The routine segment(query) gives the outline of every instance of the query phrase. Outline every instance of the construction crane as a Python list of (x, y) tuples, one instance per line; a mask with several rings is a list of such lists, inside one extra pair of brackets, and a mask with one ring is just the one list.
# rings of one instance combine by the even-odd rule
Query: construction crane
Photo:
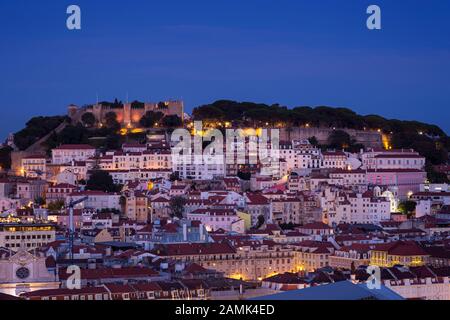
[(73, 253), (74, 235), (75, 231), (74, 224), (74, 206), (83, 202), (87, 200), (89, 198), (86, 196), (84, 197), (79, 199), (74, 201), (75, 200), (70, 200), (68, 207), (69, 209), (69, 235), (70, 255), (70, 260), (73, 261)]

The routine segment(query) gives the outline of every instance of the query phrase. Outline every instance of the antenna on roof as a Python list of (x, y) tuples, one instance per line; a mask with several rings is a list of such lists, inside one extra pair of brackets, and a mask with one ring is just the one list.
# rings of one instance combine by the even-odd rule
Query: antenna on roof
[(97, 91), (96, 96), (96, 104), (98, 105), (99, 100), (98, 93)]
[(127, 90), (126, 97), (127, 105), (129, 102), (129, 95)]

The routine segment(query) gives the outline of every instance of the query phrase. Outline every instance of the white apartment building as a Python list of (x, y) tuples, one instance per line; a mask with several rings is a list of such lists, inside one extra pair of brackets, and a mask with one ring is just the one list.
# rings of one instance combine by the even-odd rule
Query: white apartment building
[(432, 205), (436, 205), (445, 206), (450, 205), (450, 192), (418, 192), (411, 195), (411, 199), (416, 202), (424, 200), (428, 200), (430, 201)]
[(18, 199), (5, 198), (0, 196), (0, 211), (3, 213), (8, 212), (8, 211), (12, 213), (13, 212), (18, 208), (20, 207), (20, 200)]
[(240, 233), (245, 233), (245, 223), (243, 219), (241, 219), (235, 211), (231, 209), (226, 209), (210, 208), (208, 209), (197, 209), (187, 214), (187, 219), (193, 221), (200, 221), (206, 227), (207, 231), (212, 231), (220, 229), (227, 231), (232, 231)]
[(213, 157), (203, 157), (203, 161), (195, 163), (193, 154), (190, 161), (174, 161), (173, 165), (174, 171), (177, 171), (182, 179), (206, 180), (210, 180), (216, 177), (225, 177), (225, 168), (224, 157), (217, 157), (220, 161), (213, 161)]
[(98, 159), (97, 164), (99, 168), (100, 169), (106, 171), (114, 170), (113, 169), (113, 156), (114, 152), (108, 152), (105, 154), (101, 155)]
[(274, 221), (278, 223), (294, 223), (299, 224), (304, 222), (305, 215), (303, 205), (303, 199), (299, 197), (285, 197), (278, 199), (272, 199), (270, 208), (271, 210), (271, 215)]
[(421, 156), (416, 152), (412, 149), (390, 150), (377, 150), (371, 149), (361, 155), (362, 160), (363, 168), (368, 169), (415, 169), (420, 170), (424, 168), (425, 164), (425, 158)]
[(171, 175), (172, 171), (168, 169), (134, 169), (130, 170), (108, 170), (108, 173), (112, 176), (114, 184), (126, 184), (127, 182), (139, 180), (140, 181), (146, 181), (153, 180), (161, 178), (165, 179), (169, 179), (170, 175)]
[(221, 204), (232, 205), (236, 205), (241, 208), (245, 206), (245, 197), (241, 194), (237, 192), (233, 191), (209, 191), (205, 192), (201, 192), (201, 199), (212, 199), (213, 197), (220, 196), (224, 197), (224, 198), (221, 202)]
[(448, 276), (443, 277), (439, 277), (430, 277), (414, 279), (403, 279), (395, 281), (389, 280), (384, 280), (383, 283), (386, 287), (392, 290), (406, 299), (417, 300), (450, 300), (450, 282)]
[(309, 169), (320, 168), (322, 163), (321, 158), (321, 154), (320, 149), (316, 148), (310, 144), (308, 140), (293, 140), (292, 142), (288, 142), (280, 143), (280, 147), (279, 151), (280, 159), (284, 159), (286, 162), (286, 167), (288, 171), (295, 169)]
[(255, 174), (257, 175), (252, 175), (250, 181), (250, 190), (253, 191), (259, 191), (269, 189), (275, 186), (279, 181), (278, 179), (274, 179), (270, 176)]
[(47, 161), (45, 156), (40, 155), (36, 155), (34, 156), (30, 156), (22, 158), (21, 163), (21, 173), (23, 177), (40, 178), (45, 179), (46, 177), (46, 167)]
[(336, 170), (331, 172), (330, 173), (330, 178), (333, 179), (342, 179), (340, 180), (343, 186), (347, 186), (366, 185), (367, 183), (365, 170)]
[(16, 196), (17, 198), (21, 199), (34, 201), (36, 198), (45, 196), (46, 191), (48, 184), (46, 180), (34, 179), (30, 178), (25, 181), (21, 181), (17, 183)]
[(296, 173), (291, 173), (288, 179), (288, 187), (289, 191), (296, 192), (304, 190), (311, 190), (310, 188), (309, 181), (309, 177), (301, 176)]
[(426, 183), (428, 184), (421, 184), (420, 187), (420, 192), (450, 192), (449, 184), (445, 183), (437, 184), (432, 184)]
[(323, 210), (329, 225), (336, 225), (340, 223), (362, 223), (379, 224), (381, 221), (390, 219), (391, 207), (391, 203), (388, 198), (374, 196), (373, 192), (368, 191), (363, 194), (359, 193), (348, 193), (341, 191), (333, 191), (327, 190), (323, 192), (321, 201)]
[(340, 169), (347, 169), (348, 167), (348, 158), (346, 154), (342, 151), (328, 151), (322, 153), (322, 157), (323, 159), (321, 168)]
[(374, 157), (373, 162), (373, 166), (375, 166), (370, 169), (414, 169), (421, 170), (425, 165), (425, 158), (419, 155), (379, 155)]
[(122, 145), (122, 148), (123, 152), (127, 153), (128, 152), (143, 152), (147, 150), (147, 145), (143, 144), (130, 143), (126, 143)]
[(55, 225), (46, 223), (47, 224), (29, 223), (25, 224), (21, 223), (0, 223), (0, 247), (4, 247), (13, 251), (17, 251), (21, 248), (28, 250), (40, 247), (48, 243), (55, 241)]
[(161, 169), (172, 170), (171, 152), (169, 150), (165, 151), (160, 150), (156, 151), (150, 150), (140, 152), (116, 152), (112, 154), (112, 163), (111, 170), (121, 170), (144, 169), (154, 169), (156, 170)]
[(87, 180), (87, 171), (93, 169), (94, 163), (91, 161), (71, 161), (69, 164), (61, 166), (60, 169), (60, 173), (64, 173), (73, 174), (76, 180)]
[(83, 191), (81, 192), (76, 192), (71, 194), (66, 199), (67, 204), (72, 200), (74, 201), (79, 200), (85, 197), (88, 197), (85, 201), (75, 206), (78, 209), (84, 209), (86, 208), (98, 210), (107, 209), (114, 209), (121, 210), (120, 199), (121, 195), (114, 193), (108, 193), (101, 191)]
[(95, 156), (96, 149), (92, 146), (83, 144), (79, 145), (74, 144), (72, 145), (62, 145), (56, 148), (52, 149), (52, 164), (68, 164), (74, 161), (85, 161)]

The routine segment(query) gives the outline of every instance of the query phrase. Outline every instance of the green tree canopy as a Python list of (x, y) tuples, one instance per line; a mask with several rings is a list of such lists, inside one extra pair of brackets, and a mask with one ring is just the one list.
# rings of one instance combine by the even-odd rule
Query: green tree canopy
[(99, 102), (100, 105), (110, 107), (112, 109), (118, 109), (123, 108), (123, 103), (116, 98), (115, 97), (114, 102), (110, 102), (106, 101)]
[(182, 122), (181, 118), (176, 115), (168, 115), (163, 118), (162, 123), (163, 126), (169, 128), (173, 128), (182, 126), (183, 123)]
[(167, 109), (168, 107), (165, 102), (159, 102), (158, 105), (158, 109), (164, 110), (162, 109)]
[(53, 201), (47, 204), (47, 206), (48, 210), (53, 211), (58, 211), (62, 209), (65, 205), (64, 201), (62, 200), (56, 200), (58, 201)]
[(441, 172), (437, 172), (434, 168), (434, 166), (429, 163), (428, 162), (426, 166), (427, 178), (430, 183), (450, 183), (450, 182), (446, 174)]
[(70, 121), (67, 116), (40, 117), (35, 117), (28, 121), (25, 128), (14, 134), (14, 143), (20, 150), (24, 150), (40, 139), (48, 134), (58, 127), (62, 122), (66, 121)]
[(117, 116), (115, 112), (107, 112), (105, 116), (105, 123), (106, 127), (114, 130), (118, 130), (120, 129), (120, 125), (118, 121), (117, 120)]
[(254, 229), (259, 229), (263, 226), (265, 222), (265, 218), (264, 215), (260, 215), (257, 217), (257, 221), (255, 227), (254, 225)]
[(116, 192), (118, 191), (118, 187), (114, 184), (112, 177), (108, 172), (101, 170), (96, 170), (91, 173), (89, 180), (87, 181), (86, 188), (88, 190), (92, 190), (108, 192)]
[(169, 204), (170, 209), (170, 213), (172, 217), (183, 218), (184, 211), (184, 207), (186, 203), (186, 199), (183, 197), (179, 196), (175, 196), (170, 199)]
[(350, 136), (347, 132), (340, 130), (336, 130), (332, 132), (328, 138), (328, 147), (333, 148), (338, 150), (341, 149), (345, 149), (349, 147), (352, 143), (351, 137)]
[(411, 216), (414, 212), (416, 208), (416, 202), (410, 200), (406, 200), (406, 201), (401, 202), (398, 207), (398, 210), (403, 214), (407, 214), (405, 215)]
[(87, 112), (82, 115), (81, 120), (85, 126), (91, 127), (95, 124), (96, 120), (95, 117), (92, 112)]
[(6, 169), (6, 170), (11, 168), (11, 153), (13, 150), (11, 147), (7, 146), (0, 148), (0, 170), (2, 169)]
[(320, 145), (319, 144), (319, 143), (316, 137), (314, 136), (311, 137), (307, 140), (309, 141), (311, 145), (316, 146)]
[(134, 109), (143, 109), (145, 108), (145, 104), (146, 103), (142, 102), (136, 100), (131, 103), (131, 108)]
[(34, 199), (34, 204), (39, 205), (37, 206), (42, 206), (46, 204), (46, 199), (42, 197), (38, 197)]
[(172, 182), (180, 180), (179, 172), (177, 171), (173, 171), (175, 172), (172, 172), (169, 178), (170, 181)]
[(149, 128), (154, 127), (154, 125), (160, 121), (164, 116), (165, 115), (161, 112), (159, 112), (147, 111), (144, 116), (140, 119), (140, 125), (144, 127)]

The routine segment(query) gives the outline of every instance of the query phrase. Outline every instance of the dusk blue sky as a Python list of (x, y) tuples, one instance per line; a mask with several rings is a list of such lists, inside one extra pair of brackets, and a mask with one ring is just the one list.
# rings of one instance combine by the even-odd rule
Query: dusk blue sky
[[(127, 91), (130, 99), (157, 101), (169, 98), (183, 98), (188, 113), (193, 107), (222, 99), (282, 104), (291, 107), (302, 105), (323, 105), (348, 107), (362, 114), (379, 114), (388, 118), (413, 119), (437, 124), (450, 133), (450, 1), (437, 0), (425, 1), (292, 0), (186, 0), (70, 1), (56, 0), (12, 1), (0, 0), (0, 101), (1, 105), (0, 138), (20, 129), (31, 116), (65, 114), (67, 105), (73, 103), (80, 105), (95, 102), (97, 92), (100, 100), (126, 99)], [(382, 31), (369, 31), (366, 27), (366, 7), (375, 3), (382, 8)], [(80, 5), (82, 12), (82, 31), (69, 31), (66, 27), (66, 7), (71, 4)]]

